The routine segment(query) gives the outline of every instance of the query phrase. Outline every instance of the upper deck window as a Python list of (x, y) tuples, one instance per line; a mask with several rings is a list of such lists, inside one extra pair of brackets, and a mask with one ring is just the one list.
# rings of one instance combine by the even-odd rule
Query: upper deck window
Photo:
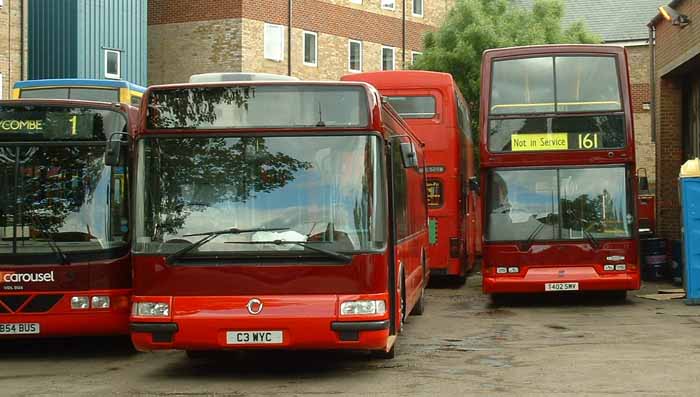
[(400, 116), (406, 119), (430, 119), (434, 117), (436, 113), (436, 99), (432, 96), (394, 96), (388, 97), (388, 101)]
[(543, 113), (618, 111), (622, 110), (617, 64), (613, 56), (558, 56), (503, 60), (494, 62), (493, 69), (490, 114), (495, 115)]
[(369, 123), (369, 111), (367, 97), (363, 87), (356, 86), (322, 85), (237, 85), (235, 86), (220, 86), (177, 88), (155, 90), (150, 94), (147, 115), (147, 128), (152, 129), (220, 129), (243, 128), (366, 127)]
[(25, 99), (72, 99), (92, 101), (116, 103), (120, 102), (119, 93), (119, 89), (115, 88), (78, 88), (72, 87), (68, 88), (58, 87), (53, 88), (44, 88), (22, 89), (20, 92), (20, 98)]

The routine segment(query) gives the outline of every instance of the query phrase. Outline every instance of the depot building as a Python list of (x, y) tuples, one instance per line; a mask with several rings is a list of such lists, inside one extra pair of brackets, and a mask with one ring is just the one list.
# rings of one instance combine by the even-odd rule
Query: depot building
[(681, 165), (687, 160), (700, 156), (700, 0), (673, 0), (666, 6), (660, 7), (659, 14), (651, 20), (648, 26), (651, 37), (655, 36), (655, 43), (651, 48), (651, 68), (653, 100), (652, 125), (652, 135), (656, 141), (656, 159), (657, 233), (662, 237), (677, 240), (681, 238), (681, 213), (678, 188), (678, 176)]

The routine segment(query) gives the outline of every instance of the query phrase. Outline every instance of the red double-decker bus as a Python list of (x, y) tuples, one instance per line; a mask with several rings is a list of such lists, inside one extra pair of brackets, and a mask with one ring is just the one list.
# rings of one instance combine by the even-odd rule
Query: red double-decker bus
[(477, 211), (479, 197), (474, 188), (476, 184), (469, 182), (475, 177), (474, 152), (468, 107), (451, 75), (446, 73), (423, 71), (384, 71), (345, 75), (340, 80), (368, 82), (377, 88), (422, 141), (426, 143), (425, 151), (430, 231), (430, 244), (429, 252), (431, 275), (457, 276), (462, 282), (474, 265), (477, 247), (481, 242), (480, 221)]
[[(0, 338), (128, 334), (131, 285), (129, 210), (129, 175), (127, 143), (138, 118), (137, 110), (128, 105), (66, 100), (23, 100), (19, 101), (0, 101)], [(121, 156), (115, 157), (114, 145), (126, 147)]]
[(488, 50), (483, 54), (481, 113), (481, 178), (484, 195), (484, 213), (483, 292), (489, 293), (602, 290), (619, 291), (618, 297), (640, 287), (635, 201), (636, 191), (634, 138), (626, 53), (622, 47), (584, 45), (551, 45)]
[(381, 357), (393, 357), (395, 341), (407, 313), (422, 314), (426, 280), (428, 235), (422, 149), (402, 119), (382, 103), (378, 92), (366, 83), (270, 82), (244, 81), (150, 87), (145, 94), (143, 119), (136, 144), (135, 237), (133, 249), (134, 291), (131, 325), (133, 343), (139, 350), (182, 349), (192, 356), (201, 351), (247, 349), (356, 349), (373, 351)]

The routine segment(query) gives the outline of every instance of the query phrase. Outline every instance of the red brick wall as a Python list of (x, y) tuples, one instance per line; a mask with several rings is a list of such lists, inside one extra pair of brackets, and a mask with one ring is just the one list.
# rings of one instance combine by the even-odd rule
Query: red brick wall
[(700, 0), (686, 0), (675, 6), (678, 12), (688, 15), (692, 22), (684, 28), (674, 26), (668, 21), (662, 20), (656, 24), (656, 73), (657, 77), (656, 102), (656, 124), (657, 152), (656, 156), (657, 170), (657, 227), (661, 236), (676, 239), (680, 238), (680, 205), (678, 199), (678, 174), (682, 161), (682, 80), (675, 76), (662, 76), (661, 74), (677, 64), (690, 49), (700, 45)]
[[(241, 0), (148, 0), (148, 25), (168, 24), (175, 23), (237, 18), (241, 18), (242, 4)], [(286, 9), (286, 0), (285, 2), (285, 11)]]
[(646, 83), (642, 83), (638, 84), (631, 84), (632, 104), (632, 109), (634, 113), (641, 112), (647, 112), (643, 108), (643, 102), (650, 102), (650, 84)]
[[(295, 0), (293, 8), (293, 27), (397, 47), (402, 47), (402, 20), (397, 18), (316, 0)], [(285, 25), (287, 24), (287, 0), (263, 0), (265, 1), (243, 0), (149, 0), (149, 25), (237, 18), (244, 18)], [(430, 25), (407, 21), (406, 25), (407, 35), (407, 50), (422, 50), (422, 37), (424, 33), (436, 29)]]

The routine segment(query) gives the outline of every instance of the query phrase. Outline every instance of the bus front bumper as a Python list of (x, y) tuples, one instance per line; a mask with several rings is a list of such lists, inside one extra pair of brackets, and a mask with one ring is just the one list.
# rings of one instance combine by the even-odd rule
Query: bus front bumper
[(537, 293), (550, 292), (545, 289), (546, 284), (576, 284), (579, 291), (603, 291), (626, 290), (636, 290), (640, 288), (640, 279), (638, 273), (630, 272), (623, 272), (607, 274), (599, 274), (594, 267), (548, 267), (524, 269), (524, 275), (497, 275), (485, 273), (483, 277), (483, 292), (487, 294), (498, 293)]
[[(338, 316), (339, 301), (377, 299), (377, 295), (367, 296), (305, 295), (307, 296), (209, 297), (175, 297), (171, 299), (172, 315), (164, 319), (150, 319), (143, 316), (132, 316), (130, 325), (132, 341), (138, 350), (145, 351), (166, 349), (195, 350), (278, 349), (329, 350), (339, 349), (352, 350), (382, 350), (387, 347), (390, 324), (388, 314), (359, 316)], [(248, 305), (253, 298), (263, 303), (260, 313), (252, 314), (248, 311)], [(135, 301), (149, 301), (149, 297), (135, 297)], [(381, 294), (381, 299), (386, 299), (386, 294)]]
[[(131, 290), (90, 290), (73, 292), (27, 293), (13, 295), (29, 296), (24, 303), (17, 307), (15, 312), (8, 311), (4, 306), (0, 314), (0, 339), (87, 336), (110, 335), (125, 335), (129, 333), (130, 296)], [(109, 297), (110, 308), (93, 308), (88, 304), (88, 308), (80, 309), (71, 308), (71, 299), (75, 296), (90, 298), (94, 296)], [(50, 308), (46, 302), (52, 302), (46, 297), (62, 295)], [(9, 296), (14, 294), (0, 294), (0, 300)]]

